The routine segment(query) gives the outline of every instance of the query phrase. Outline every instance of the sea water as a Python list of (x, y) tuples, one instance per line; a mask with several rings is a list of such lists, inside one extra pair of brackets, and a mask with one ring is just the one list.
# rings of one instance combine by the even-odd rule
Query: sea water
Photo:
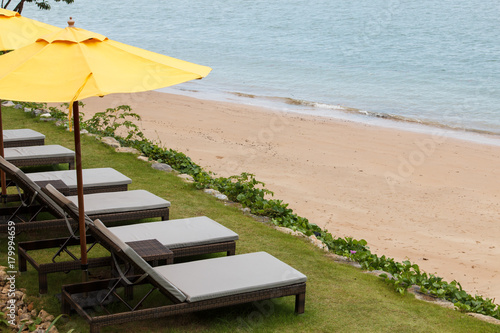
[(203, 98), (230, 100), (243, 103), (272, 106), (281, 110), (363, 120), (379, 118), (400, 120), (392, 123), (397, 127), (410, 123), (422, 123), (434, 126), (500, 135), (500, 2), (473, 0), (423, 0), (419, 1), (387, 0), (356, 1), (334, 0), (299, 1), (295, 0), (239, 0), (185, 1), (77, 0), (72, 5), (50, 1), (51, 11), (38, 10), (34, 4), (26, 3), (23, 15), (62, 27), (71, 15), (79, 27), (103, 34), (108, 38), (185, 60), (212, 67), (213, 71), (204, 80), (178, 85), (167, 90)]

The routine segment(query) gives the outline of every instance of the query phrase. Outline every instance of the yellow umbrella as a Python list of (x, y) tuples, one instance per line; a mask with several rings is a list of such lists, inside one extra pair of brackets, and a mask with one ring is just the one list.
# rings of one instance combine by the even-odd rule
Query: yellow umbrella
[(74, 127), (79, 213), (79, 219), (82, 270), (86, 271), (87, 262), (85, 238), (84, 211), (78, 106), (77, 100), (92, 96), (101, 96), (113, 93), (140, 92), (161, 88), (204, 77), (210, 72), (211, 68), (176, 59), (110, 40), (102, 35), (74, 27), (70, 17), (69, 27), (39, 38), (36, 42), (0, 57), (0, 99), (40, 102), (71, 102), (74, 112)]
[[(0, 7), (0, 51), (13, 50), (34, 42), (38, 37), (62, 29), (57, 27), (53, 26), (21, 16), (18, 12), (7, 10)], [(1, 102), (0, 105), (0, 155), (4, 158), (3, 141), (3, 132), (1, 118)], [(1, 184), (2, 194), (6, 194), (5, 177), (4, 173), (1, 171)]]
[(35, 41), (40, 36), (59, 30), (60, 28), (21, 16), (18, 12), (12, 11), (6, 9), (0, 8), (0, 51), (13, 50), (31, 43)]

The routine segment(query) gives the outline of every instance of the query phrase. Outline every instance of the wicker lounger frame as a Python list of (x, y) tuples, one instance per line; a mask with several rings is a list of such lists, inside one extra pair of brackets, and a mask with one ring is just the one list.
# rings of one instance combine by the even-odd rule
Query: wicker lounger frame
[[(114, 184), (112, 185), (84, 186), (84, 194), (101, 193), (111, 192), (128, 191), (128, 184)], [(65, 188), (58, 188), (64, 195), (68, 196), (77, 195), (77, 188), (63, 187)], [(17, 202), (21, 200), (19, 194), (11, 194), (4, 197), (5, 202)], [(15, 182), (9, 181), (6, 186), (15, 186)], [(48, 183), (54, 183), (58, 181), (45, 181)]]
[(67, 163), (70, 170), (73, 170), (75, 166), (74, 156), (64, 156), (60, 157), (46, 157), (40, 158), (34, 157), (18, 159), (10, 160), (9, 162), (18, 167), (41, 166), (46, 165), (65, 164)]
[(150, 283), (157, 288), (168, 298), (173, 302), (173, 304), (124, 312), (120, 313), (95, 316), (88, 312), (75, 301), (72, 297), (73, 294), (103, 290), (107, 289), (111, 283), (116, 283), (119, 279), (110, 279), (62, 286), (62, 300), (61, 311), (65, 314), (70, 314), (71, 309), (75, 309), (79, 315), (83, 317), (89, 324), (91, 333), (99, 333), (101, 328), (105, 326), (115, 325), (140, 320), (153, 319), (204, 310), (224, 307), (287, 296), (295, 296), (295, 313), (300, 314), (304, 313), (305, 307), (305, 301), (306, 283), (299, 283), (288, 286), (272, 288), (263, 290), (216, 298), (208, 300), (189, 303), (190, 302), (179, 302), (165, 290), (149, 279), (142, 280), (140, 284)]
[[(285, 286), (227, 296), (196, 302), (181, 302), (148, 276), (138, 284), (150, 284), (166, 296), (173, 304), (124, 312), (120, 313), (95, 316), (88, 312), (72, 298), (73, 294), (105, 290), (111, 285), (123, 280), (117, 278), (62, 286), (62, 295), (61, 312), (69, 315), (72, 308), (90, 324), (90, 333), (99, 333), (101, 328), (105, 326), (114, 325), (138, 320), (153, 319), (186, 313), (229, 306), (263, 300), (287, 296), (295, 296), (295, 312), (298, 314), (304, 313), (305, 303), (306, 282)], [(125, 262), (129, 261), (127, 257), (118, 246), (110, 240), (96, 228), (89, 224), (90, 228), (95, 235), (99, 235), (103, 244), (115, 255), (120, 258)], [(143, 271), (138, 267), (135, 267), (135, 263), (130, 263), (139, 272)], [(130, 288), (130, 285), (121, 284), (124, 288)], [(129, 289), (128, 292), (130, 296), (133, 292)]]
[(17, 147), (34, 146), (45, 145), (45, 140), (44, 138), (41, 138), (37, 139), (21, 139), (5, 141), (4, 139), (4, 148), (12, 148)]

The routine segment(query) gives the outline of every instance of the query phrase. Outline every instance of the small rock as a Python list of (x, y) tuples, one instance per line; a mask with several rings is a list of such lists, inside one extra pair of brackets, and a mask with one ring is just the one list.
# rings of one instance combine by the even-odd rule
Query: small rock
[(194, 182), (194, 178), (191, 176), (187, 174), (179, 174), (178, 177), (182, 178), (185, 182), (192, 183)]
[(279, 226), (275, 227), (278, 231), (300, 237), (307, 237), (306, 235), (300, 232), (291, 230), (291, 229), (283, 227), (277, 227)]
[(389, 273), (382, 270), (373, 270), (369, 271), (366, 271), (367, 275), (368, 274), (374, 275), (380, 277), (380, 275), (384, 274), (386, 275), (388, 279), (393, 280), (393, 276)]
[(247, 207), (243, 208), (241, 208), (241, 211), (245, 214), (249, 214), (251, 213), (251, 209)]
[(225, 201), (229, 200), (227, 196), (214, 189), (212, 189), (208, 188), (203, 190), (204, 192), (213, 196), (220, 200)]
[(4, 101), (3, 100), (2, 105), (7, 107), (14, 106), (16, 105), (11, 101)]
[(88, 136), (93, 137), (97, 137), (97, 134), (89, 133), (88, 134), (88, 130), (85, 134)]
[[(51, 114), (49, 113), (42, 113), (41, 115), (40, 113), (40, 118), (50, 118), (51, 116)], [(35, 110), (35, 113), (39, 111), (43, 111), (41, 110)]]
[(140, 154), (140, 153), (137, 149), (130, 147), (119, 147), (115, 149), (116, 152), (127, 153)]
[(42, 320), (46, 321), (44, 320), (48, 317), (46, 316), (49, 316), (49, 312), (48, 314), (45, 310), (41, 309), (38, 315), (38, 318), (39, 316)]
[(51, 322), (56, 318), (52, 315), (48, 315), (45, 319), (45, 321), (50, 322)]
[(215, 195), (217, 193), (221, 193), (217, 191), (217, 190), (209, 188), (208, 188), (203, 190), (205, 194), (206, 193), (211, 195)]
[(101, 142), (110, 146), (114, 148), (118, 148), (122, 146), (120, 144), (115, 138), (111, 137), (103, 137), (102, 139), (101, 137)]
[(59, 120), (55, 122), (55, 125), (58, 126), (63, 126), (64, 124), (64, 122), (60, 120)]
[(149, 162), (149, 158), (147, 156), (141, 155), (137, 157), (137, 159), (147, 162)]
[(31, 318), (31, 314), (29, 313), (24, 313), (20, 315), (19, 318), (20, 321), (26, 320), (30, 320)]
[(227, 196), (221, 193), (218, 193), (214, 195), (217, 199), (223, 201), (227, 201), (229, 200)]
[(33, 110), (30, 108), (26, 108), (25, 106), (24, 111), (25, 112), (30, 112)]
[(24, 107), (20, 104), (17, 104), (13, 107), (16, 109), (21, 109)]
[(324, 250), (328, 251), (328, 247), (321, 241), (317, 239), (315, 235), (311, 235), (309, 238), (311, 242), (312, 243), (317, 247), (323, 250)]
[(88, 131), (86, 129), (82, 129), (81, 131), (80, 129), (80, 134), (88, 134)]
[(170, 172), (174, 169), (171, 166), (165, 163), (160, 163), (156, 162), (158, 163), (154, 163), (150, 166), (154, 169), (167, 172)]
[(477, 313), (467, 313), (467, 315), (474, 317), (493, 324), (500, 325), (500, 320), (493, 317)]
[(15, 291), (15, 297), (17, 300), (21, 300), (22, 299), (24, 295), (23, 292), (19, 291)]

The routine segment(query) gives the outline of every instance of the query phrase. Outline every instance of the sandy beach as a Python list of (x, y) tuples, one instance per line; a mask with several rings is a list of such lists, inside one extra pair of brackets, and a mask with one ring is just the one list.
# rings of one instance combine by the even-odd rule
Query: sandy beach
[(480, 294), (500, 301), (500, 147), (477, 144), (445, 137), (436, 129), (435, 134), (421, 134), (332, 119), (285, 113), (244, 105), (210, 101), (157, 92), (148, 92), (132, 95), (113, 95), (85, 100), (83, 111), (87, 119), (94, 113), (119, 105), (128, 104), (143, 118), (140, 124), (146, 137), (160, 142), (163, 146), (184, 152), (201, 166), (221, 176), (227, 176), (247, 172), (252, 173), (297, 213), (331, 232), (335, 236), (347, 236), (367, 240), (372, 252), (393, 257), (398, 261), (409, 259), (428, 273), (436, 273), (448, 281), (456, 279), (471, 294)]

